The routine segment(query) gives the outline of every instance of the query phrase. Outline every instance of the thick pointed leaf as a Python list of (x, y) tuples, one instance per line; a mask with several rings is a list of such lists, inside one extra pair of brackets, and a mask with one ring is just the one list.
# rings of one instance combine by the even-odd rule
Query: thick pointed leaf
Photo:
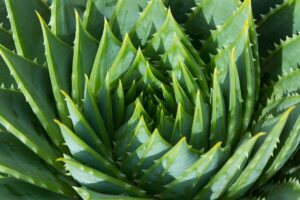
[(193, 120), (192, 116), (187, 113), (181, 105), (181, 103), (179, 103), (174, 124), (170, 141), (172, 144), (176, 144), (182, 137), (186, 137), (189, 142), (190, 139), (191, 130), (192, 124), (192, 120)]
[(114, 94), (112, 98), (113, 98), (113, 103), (112, 107), (113, 111), (113, 115), (115, 124), (115, 129), (119, 128), (122, 124), (124, 120), (125, 110), (125, 102), (124, 91), (123, 86), (121, 81), (119, 81), (119, 84), (117, 89)]
[(78, 15), (82, 16), (85, 9), (86, 4), (86, 0), (52, 0), (51, 11), (51, 18), (50, 23), (51, 29), (55, 35), (63, 40), (69, 44), (73, 44), (72, 43), (74, 39), (74, 35), (76, 28), (76, 23), (74, 11), (75, 10), (80, 14)]
[(121, 44), (115, 36), (111, 30), (107, 21), (105, 21), (103, 34), (99, 46), (93, 66), (90, 79), (91, 81), (92, 92), (96, 94), (104, 82), (107, 71), (109, 70), (120, 50), (121, 46)]
[(226, 191), (230, 186), (236, 178), (242, 171), (244, 166), (246, 163), (254, 145), (259, 137), (263, 135), (263, 133), (259, 133), (261, 134), (256, 134), (255, 136), (248, 140), (243, 142), (243, 143), (226, 162), (220, 170), (213, 177), (205, 187), (199, 192), (195, 198), (195, 199), (199, 199), (203, 198), (208, 199), (217, 199), (222, 197), (222, 194), (226, 192)]
[(142, 116), (133, 131), (125, 133), (127, 134), (123, 136), (123, 137), (116, 141), (114, 150), (115, 154), (119, 159), (123, 159), (125, 154), (127, 153), (131, 153), (137, 149), (137, 148), (148, 140), (151, 134), (143, 117), (144, 116)]
[(32, 151), (37, 154), (40, 158), (44, 160), (49, 164), (59, 169), (60, 167), (56, 161), (56, 160), (60, 155), (56, 148), (50, 145), (53, 145), (47, 141), (46, 135), (41, 126), (37, 123), (38, 121), (36, 117), (27, 103), (23, 95), (19, 92), (11, 90), (4, 89), (0, 89), (0, 123), (10, 132), (14, 135), (25, 145)]
[(111, 155), (109, 151), (108, 150), (107, 146), (103, 145), (103, 143), (99, 138), (88, 122), (82, 114), (76, 105), (72, 100), (67, 94), (63, 92), (71, 120), (75, 131), (83, 141), (84, 141), (89, 145), (95, 150), (98, 151), (104, 156), (110, 157)]
[(135, 186), (129, 184), (129, 183), (119, 180), (93, 169), (86, 166), (72, 159), (68, 156), (65, 155), (65, 158), (60, 159), (66, 164), (66, 170), (68, 170), (73, 178), (77, 181), (83, 186), (87, 187), (89, 189), (100, 192), (116, 195), (120, 194), (124, 194), (131, 195), (137, 197), (141, 197), (145, 196), (145, 192)]
[(202, 0), (187, 0), (183, 1), (179, 0), (163, 0), (166, 6), (171, 8), (172, 12), (174, 12), (175, 18), (181, 23), (183, 23), (187, 18), (187, 13), (190, 13), (193, 7), (195, 7), (196, 3), (197, 3)]
[[(10, 72), (6, 64), (2, 58), (1, 56), (0, 59), (0, 74), (1, 72), (0, 80), (0, 84), (4, 84), (5, 87), (10, 87), (12, 84), (15, 88), (17, 85), (13, 77), (14, 76), (11, 76)], [(14, 48), (14, 42), (12, 36), (8, 31), (3, 28), (0, 27), (0, 44), (4, 45), (7, 48), (11, 50), (15, 49)]]
[(187, 20), (185, 24), (186, 31), (194, 38), (200, 39), (204, 40), (208, 38), (211, 32), (210, 31), (215, 29), (221, 25), (229, 19), (238, 6), (239, 0), (230, 0), (225, 3), (227, 4), (222, 4), (217, 0), (202, 0), (197, 6), (193, 8), (193, 12), (189, 15)]
[(279, 80), (275, 82), (271, 82), (271, 85), (266, 87), (262, 89), (261, 94), (260, 101), (264, 106), (267, 102), (268, 104), (281, 98), (293, 95), (299, 93), (299, 85), (300, 69), (296, 69), (295, 71), (292, 71), (279, 79)]
[(184, 170), (188, 168), (199, 159), (199, 155), (191, 150), (186, 142), (186, 138), (182, 138), (176, 145), (163, 156), (155, 162), (155, 164), (145, 171), (145, 173), (139, 180), (139, 185), (143, 188), (147, 188), (147, 191), (151, 193), (155, 193), (163, 191), (163, 186), (169, 183), (184, 172)]
[(298, 33), (300, 30), (300, 2), (297, 0), (286, 0), (279, 6), (272, 9), (264, 16), (260, 20), (257, 24), (258, 26), (257, 31), (260, 36), (258, 39), (259, 40), (260, 54), (262, 56), (267, 56), (267, 50), (270, 50), (274, 48), (274, 43), (279, 43), (280, 39), (284, 39), (286, 37), (290, 37), (294, 34)]
[(249, 162), (241, 174), (228, 190), (224, 197), (224, 198), (233, 199), (237, 198), (241, 196), (247, 192), (259, 177), (263, 171), (272, 155), (274, 150), (275, 149), (281, 133), (288, 118), (291, 111), (292, 111), (293, 107), (284, 112), (282, 115), (280, 115), (277, 122), (270, 132), (267, 134), (266, 138), (257, 151), (253, 157)]
[(266, 199), (268, 200), (272, 200), (291, 199), (295, 199), (299, 198), (300, 194), (300, 187), (299, 180), (295, 179), (291, 179), (282, 183), (274, 184), (273, 184), (269, 190), (266, 196)]
[(201, 97), (201, 94), (198, 90), (196, 98), (196, 102), (194, 114), (192, 124), (191, 134), (190, 143), (194, 148), (198, 149), (202, 149), (206, 150), (208, 148), (209, 144), (209, 137), (210, 117), (210, 112), (209, 105), (208, 105), (203, 101), (203, 97)]
[(55, 111), (55, 107), (53, 105), (52, 95), (50, 90), (50, 81), (47, 69), (37, 65), (32, 62), (14, 54), (2, 46), (0, 44), (0, 53), (4, 59), (24, 95), (31, 107), (34, 113), (35, 113), (43, 127), (47, 132), (49, 136), (55, 144), (60, 148), (63, 140), (58, 128), (53, 121), (56, 117)]
[(244, 50), (243, 58), (245, 65), (245, 75), (246, 79), (244, 82), (242, 77), (241, 79), (240, 77), (241, 85), (244, 89), (246, 84), (246, 91), (242, 89), (244, 103), (243, 110), (242, 127), (242, 131), (246, 130), (249, 125), (251, 121), (252, 116), (254, 112), (255, 103), (256, 103), (258, 96), (259, 81), (260, 77), (256, 70), (257, 66), (257, 65), (252, 57), (253, 53), (253, 51), (250, 47), (250, 42), (247, 42), (247, 46)]
[(157, 130), (155, 130), (147, 141), (145, 142), (133, 152), (130, 154), (128, 156), (122, 163), (121, 167), (127, 175), (128, 177), (133, 178), (141, 176), (141, 172), (146, 169), (153, 165), (155, 160), (160, 158), (164, 153), (170, 149), (170, 144), (169, 144), (162, 138)]
[(39, 0), (20, 1), (16, 0), (5, 0), (9, 18), (11, 24), (12, 32), (13, 32), (16, 49), (19, 55), (21, 55), (31, 60), (36, 58), (39, 63), (43, 63), (45, 60), (43, 46), (43, 38), (42, 31), (39, 25), (39, 21), (35, 12), (38, 12), (48, 23), (50, 15), (50, 11), (47, 5), (43, 1)]
[(300, 62), (299, 54), (300, 44), (300, 35), (293, 35), (292, 39), (287, 37), (285, 41), (281, 40), (280, 44), (276, 45), (276, 49), (269, 54), (262, 62), (264, 67), (262, 69), (262, 75), (269, 79), (276, 80), (277, 78), (281, 76), (285, 76), (287, 74), (292, 70), (293, 70), (297, 69)]
[(174, 94), (177, 104), (181, 104), (181, 105), (188, 114), (192, 114), (193, 112), (193, 104), (191, 100), (179, 83), (174, 73), (173, 75), (173, 86)]
[(298, 103), (297, 107), (292, 111), (284, 129), (285, 135), (288, 135), (285, 141), (282, 142), (282, 145), (279, 145), (280, 150), (279, 151), (270, 164), (267, 169), (260, 178), (258, 184), (256, 185), (261, 185), (268, 181), (275, 173), (279, 171), (288, 160), (295, 152), (299, 146), (300, 140), (300, 127), (299, 108), (300, 108)]
[(210, 146), (212, 146), (221, 141), (225, 141), (226, 125), (226, 110), (223, 95), (218, 82), (218, 73), (217, 69), (215, 69), (213, 79), (212, 101), (212, 112), (211, 117), (210, 138)]
[[(170, 42), (170, 46), (168, 50), (164, 52), (164, 53), (161, 57), (161, 66), (168, 66), (167, 70), (173, 69), (172, 71), (177, 77), (181, 83), (186, 81), (187, 73), (191, 76), (195, 78), (196, 85), (192, 86), (197, 88), (200, 87), (202, 92), (207, 96), (209, 92), (207, 83), (207, 79), (205, 73), (205, 69), (201, 66), (205, 66), (204, 65), (199, 56), (193, 56), (191, 51), (189, 51), (179, 39), (177, 35), (174, 33), (173, 38)], [(166, 71), (169, 73), (171, 72)]]
[(174, 35), (176, 35), (177, 39), (178, 40), (179, 40), (182, 46), (187, 49), (187, 50), (198, 63), (201, 64), (203, 63), (199, 56), (197, 52), (193, 47), (187, 36), (182, 29), (182, 28), (176, 21), (173, 17), (170, 9), (169, 8), (167, 15), (167, 16), (164, 22), (157, 32), (153, 35), (153, 37), (148, 43), (145, 48), (145, 55), (150, 57), (153, 59), (159, 59), (159, 55), (163, 54), (164, 53), (172, 47), (173, 43)]
[(85, 78), (84, 75), (89, 75), (91, 71), (97, 50), (98, 46), (98, 42), (85, 30), (81, 22), (78, 13), (76, 16), (76, 35), (74, 43), (73, 63), (72, 72), (72, 96), (74, 100), (78, 103), (83, 99), (84, 93)]
[(131, 29), (134, 25), (136, 21), (139, 16), (139, 13), (145, 8), (147, 4), (147, 0), (119, 0), (117, 3), (112, 16), (110, 20), (110, 24), (114, 33), (120, 38), (120, 39), (124, 37), (127, 32), (130, 32)]
[(112, 137), (114, 130), (113, 116), (112, 103), (112, 91), (110, 83), (110, 75), (111, 74), (107, 73), (105, 81), (100, 90), (96, 98), (97, 98), (97, 101), (99, 109), (100, 112), (103, 117), (106, 129), (110, 138), (112, 138)]
[(167, 15), (167, 10), (164, 5), (163, 6), (162, 0), (151, 0), (144, 10), (143, 11), (135, 23), (134, 27), (130, 33), (130, 35), (134, 43), (134, 44), (144, 46), (146, 43), (150, 38), (161, 26), (165, 20), (165, 19)]
[(266, 1), (256, 0), (252, 0), (253, 13), (255, 18), (257, 19), (261, 18), (261, 15), (264, 14), (269, 13), (267, 12), (271, 9), (269, 8), (273, 8), (277, 5), (280, 4), (285, 0), (278, 0)]
[(251, 1), (249, 0), (245, 0), (235, 13), (221, 26), (214, 30), (210, 36), (205, 42), (202, 47), (200, 51), (200, 53), (203, 57), (205, 61), (209, 61), (209, 56), (208, 58), (209, 53), (213, 53), (214, 54), (218, 53), (217, 51), (218, 47), (220, 49), (224, 47), (222, 46), (227, 46), (234, 41), (235, 41), (238, 35), (236, 33), (242, 32), (241, 31), (246, 21), (251, 19)]
[(78, 194), (84, 199), (82, 200), (100, 200), (98, 199), (105, 200), (145, 200), (149, 198), (138, 198), (129, 196), (121, 195), (111, 195), (100, 193), (90, 190), (89, 190), (85, 188), (80, 188), (76, 187), (75, 189)]
[(119, 178), (123, 179), (124, 175), (112, 164), (112, 160), (108, 157), (104, 157), (92, 148), (65, 125), (57, 121), (56, 122), (60, 128), (65, 141), (70, 151), (73, 156), (73, 158), (86, 165), (93, 168), (98, 170), (106, 174)]
[(52, 199), (61, 200), (69, 200), (71, 199), (67, 197), (62, 195), (59, 195), (48, 190), (42, 189), (31, 184), (12, 178), (2, 178), (4, 179), (0, 179), (0, 188), (1, 198), (5, 199), (14, 200), (29, 200), (27, 199), (36, 200), (40, 199), (47, 200), (54, 200)]
[(48, 166), (41, 160), (31, 151), (14, 136), (8, 133), (0, 133), (0, 144), (1, 142), (0, 150), (0, 171), (11, 176), (29, 183), (33, 184), (37, 186), (54, 192), (59, 194), (63, 194), (69, 196), (73, 195), (72, 189), (67, 182), (63, 181), (62, 177), (48, 168), (50, 167)]
[(69, 124), (69, 120), (67, 117), (67, 108), (65, 102), (63, 101), (63, 97), (60, 91), (63, 90), (69, 93), (71, 90), (71, 78), (72, 56), (72, 49), (66, 44), (58, 38), (53, 34), (40, 16), (39, 15), (39, 19), (42, 27), (45, 43), (46, 61), (47, 59), (48, 68), (52, 86), (53, 93), (56, 101), (56, 104), (59, 115), (63, 122)]
[(221, 148), (221, 143), (217, 143), (214, 147), (204, 154), (192, 165), (187, 169), (179, 176), (172, 182), (165, 186), (166, 190), (159, 196), (163, 199), (171, 198), (175, 196), (179, 198), (192, 199), (196, 194), (199, 190), (201, 188), (206, 184), (214, 173), (219, 169), (226, 159), (227, 152)]
[(107, 147), (111, 147), (111, 144), (107, 130), (104, 123), (103, 117), (102, 117), (94, 95), (92, 92), (91, 85), (90, 81), (89, 81), (86, 76), (85, 90), (85, 94), (83, 102), (83, 114), (89, 123), (103, 142)]
[(116, 85), (118, 84), (118, 80), (129, 68), (134, 60), (135, 56), (137, 52), (136, 48), (133, 45), (130, 39), (128, 34), (126, 34), (124, 39), (120, 50), (118, 54), (115, 58), (113, 63), (112, 64), (110, 69), (109, 70), (110, 79), (109, 82), (111, 84)]
[(3, 25), (3, 28), (8, 29), (6, 30), (10, 29), (10, 23), (8, 18), (7, 17), (7, 13), (5, 4), (5, 0), (0, 0), (0, 23), (4, 24)]
[(101, 36), (102, 32), (104, 28), (105, 19), (104, 18), (110, 19), (111, 16), (115, 8), (115, 6), (117, 2), (117, 0), (87, 0), (86, 10), (85, 11), (83, 17), (83, 24), (86, 29), (96, 38), (99, 39)]
[(239, 133), (242, 123), (242, 118), (239, 117), (242, 115), (242, 103), (241, 90), (239, 76), (237, 69), (237, 67), (235, 61), (235, 50), (233, 49), (231, 56), (231, 60), (229, 68), (229, 80), (230, 78), (229, 84), (230, 92), (229, 96), (228, 119), (227, 131), (226, 142), (227, 145), (235, 145), (239, 137)]

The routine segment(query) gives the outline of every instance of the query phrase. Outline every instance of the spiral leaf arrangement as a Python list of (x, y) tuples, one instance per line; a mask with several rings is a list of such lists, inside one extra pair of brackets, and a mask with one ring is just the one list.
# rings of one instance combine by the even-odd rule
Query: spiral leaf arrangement
[(300, 35), (300, 0), (243, 0), (184, 0), (25, 0), (0, 0), (0, 75), (1, 86), (0, 91), (0, 195), (1, 199), (91, 199), (200, 199), (296, 199), (300, 197), (298, 148), (300, 140), (300, 100), (299, 91)]

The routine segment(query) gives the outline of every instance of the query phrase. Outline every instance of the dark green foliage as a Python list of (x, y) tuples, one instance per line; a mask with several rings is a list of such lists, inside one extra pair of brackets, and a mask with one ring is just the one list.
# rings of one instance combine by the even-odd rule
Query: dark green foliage
[(131, 200), (140, 199), (296, 199), (300, 198), (299, 181), (299, 151), (300, 135), (299, 58), (300, 4), (298, 0), (228, 0), (224, 2), (220, 0), (28, 0), (0, 0), (0, 93), (0, 199), (127, 199)]

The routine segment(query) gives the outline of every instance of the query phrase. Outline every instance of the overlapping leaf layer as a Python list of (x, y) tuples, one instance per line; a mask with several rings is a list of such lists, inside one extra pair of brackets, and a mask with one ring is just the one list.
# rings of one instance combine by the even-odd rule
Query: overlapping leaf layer
[(0, 142), (0, 196), (4, 199), (197, 199), (296, 199), (300, 197), (298, 148), (300, 141), (299, 55), (300, 51), (300, 2), (296, 0), (278, 0), (274, 1), (260, 0), (227, 0), (225, 4), (217, 0), (38, 0), (0, 0), (0, 80), (2, 84), (0, 91), (0, 121), (1, 125)]

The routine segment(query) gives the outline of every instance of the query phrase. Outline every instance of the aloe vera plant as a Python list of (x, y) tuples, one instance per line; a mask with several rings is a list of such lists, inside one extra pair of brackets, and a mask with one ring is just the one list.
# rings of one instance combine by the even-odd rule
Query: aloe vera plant
[(299, 159), (300, 127), (299, 65), (300, 61), (300, 0), (226, 0), (18, 0), (0, 0), (0, 104), (0, 199), (87, 199), (91, 200), (110, 199), (262, 199), (300, 199), (300, 163)]

